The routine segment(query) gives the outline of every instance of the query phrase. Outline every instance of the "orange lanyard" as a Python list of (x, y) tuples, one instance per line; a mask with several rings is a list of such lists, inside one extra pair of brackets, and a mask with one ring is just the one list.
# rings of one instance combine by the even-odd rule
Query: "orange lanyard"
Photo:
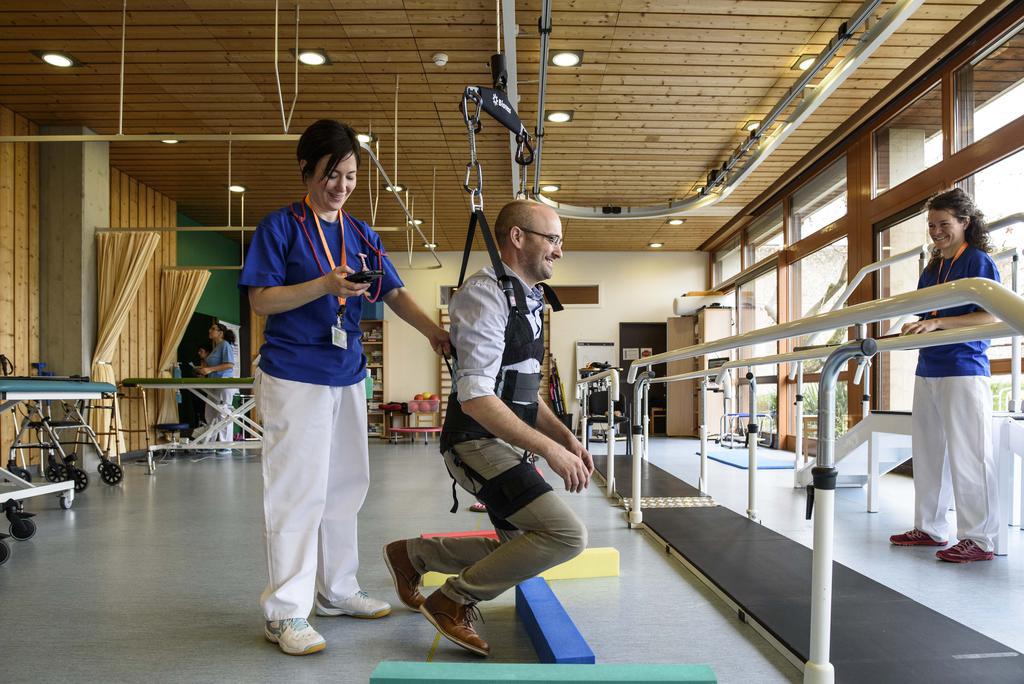
[[(320, 223), (318, 214), (309, 201), (309, 194), (304, 199), (305, 204), (309, 206), (313, 215), (321, 243), (332, 271), (337, 268)], [(345, 243), (344, 218), (343, 214), (339, 208), (338, 212), (341, 250), (341, 264), (343, 267), (347, 265), (347, 257)], [(342, 297), (337, 297), (340, 306), (345, 306), (345, 299)], [(318, 266), (323, 274), (323, 269), (318, 259), (317, 260)]]
[[(942, 266), (942, 261), (938, 266), (938, 270), (937, 279), (935, 285), (943, 284), (949, 278), (954, 264), (964, 252), (968, 246), (965, 241), (958, 249), (951, 261), (945, 277), (944, 279), (941, 274)], [(935, 317), (939, 314), (937, 310), (931, 312), (931, 316)]]

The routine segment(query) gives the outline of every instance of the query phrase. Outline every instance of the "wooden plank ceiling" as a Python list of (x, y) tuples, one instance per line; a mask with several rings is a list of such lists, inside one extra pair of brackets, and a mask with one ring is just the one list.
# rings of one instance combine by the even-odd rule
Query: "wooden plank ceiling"
[[(552, 49), (583, 49), (586, 55), (580, 68), (550, 68), (545, 108), (575, 110), (572, 123), (546, 125), (542, 180), (562, 185), (557, 200), (583, 205), (638, 205), (687, 196), (709, 169), (719, 166), (742, 138), (744, 122), (762, 117), (799, 75), (791, 66), (801, 54), (817, 53), (859, 3), (794, 0), (554, 0)], [(490, 85), (487, 61), (496, 48), (495, 0), (306, 0), (301, 3), (300, 45), (326, 49), (332, 63), (319, 67), (300, 66), (298, 99), (290, 130), (297, 133), (316, 118), (335, 117), (380, 134), (382, 156), (391, 172), (395, 145), (393, 120), (396, 76), (399, 80), (398, 181), (408, 185), (429, 238), (432, 172), (437, 170), (436, 242), (441, 250), (462, 248), (469, 204), (461, 186), (468, 150), (458, 103), (465, 85)], [(279, 133), (283, 131), (273, 68), (273, 0), (128, 0), (123, 133)], [(41, 125), (83, 125), (101, 133), (117, 133), (121, 22), (121, 0), (5, 0), (0, 6), (0, 102)], [(673, 250), (692, 250), (980, 3), (969, 0), (930, 0), (726, 202), (678, 227), (661, 220), (564, 222), (569, 250), (644, 250), (653, 239)], [(207, 226), (227, 222), (227, 143), (174, 145), (114, 143), (111, 148), (112, 164), (177, 201), (180, 210)], [(292, 144), (233, 144), (232, 181), (246, 186), (246, 224), (301, 195)], [(532, 131), (536, 120), (540, 0), (517, 0), (520, 115)], [(480, 147), (490, 215), (511, 193), (507, 138), (496, 124), (485, 125)], [(294, 4), (282, 3), (280, 69), (286, 104), (293, 93)], [(41, 63), (30, 50), (58, 49), (72, 54), (83, 66), (63, 71)], [(381, 197), (378, 225), (400, 225), (393, 198)], [(365, 172), (349, 210), (369, 219)], [(401, 233), (384, 236), (391, 251), (406, 248)], [(449, 54), (448, 65), (437, 68), (430, 58), (439, 51)]]

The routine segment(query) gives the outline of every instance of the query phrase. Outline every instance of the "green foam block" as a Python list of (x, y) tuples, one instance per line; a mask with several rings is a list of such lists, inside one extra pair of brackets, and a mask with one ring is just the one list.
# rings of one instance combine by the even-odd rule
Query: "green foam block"
[(370, 684), (450, 684), (454, 683), (518, 681), (554, 684), (564, 682), (591, 682), (605, 684), (625, 684), (679, 682), (694, 684), (715, 684), (717, 680), (712, 669), (705, 665), (666, 664), (525, 664), (483, 663), (454, 663), (382, 661), (371, 675)]

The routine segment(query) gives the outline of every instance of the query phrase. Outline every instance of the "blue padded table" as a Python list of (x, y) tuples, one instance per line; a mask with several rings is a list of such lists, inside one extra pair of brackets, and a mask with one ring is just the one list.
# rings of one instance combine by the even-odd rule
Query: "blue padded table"
[[(116, 391), (112, 384), (59, 378), (46, 378), (0, 377), (0, 412), (10, 409), (24, 401), (69, 401), (99, 399)], [(6, 469), (0, 466), (0, 481), (5, 481), (14, 485), (14, 489), (6, 488), (0, 489), (0, 504), (15, 500), (20, 500), (52, 494), (57, 494), (60, 498), (60, 506), (64, 509), (70, 508), (74, 498), (74, 481), (67, 481), (35, 486)]]

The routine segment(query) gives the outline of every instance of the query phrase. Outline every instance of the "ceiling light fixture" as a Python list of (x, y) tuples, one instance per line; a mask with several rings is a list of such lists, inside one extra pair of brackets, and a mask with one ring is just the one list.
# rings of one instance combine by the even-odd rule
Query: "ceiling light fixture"
[(578, 67), (582, 62), (584, 50), (573, 50), (571, 51), (559, 51), (552, 54), (549, 63), (554, 66), (563, 67)]
[(415, 218), (411, 220), (412, 225), (418, 226), (423, 224), (423, 220), (418, 218)]
[(436, 243), (431, 243), (427, 242), (429, 243), (424, 243), (423, 246), (428, 249), (434, 250), (438, 247)]
[(743, 128), (747, 131), (750, 132), (756, 131), (760, 126), (760, 120), (751, 120), (747, 121)]
[(541, 186), (541, 192), (556, 192), (560, 190), (560, 184), (547, 184)]
[(377, 141), (377, 136), (371, 132), (372, 133), (357, 133), (357, 140), (361, 143), (366, 144), (370, 144)]
[(800, 56), (792, 66), (790, 69), (802, 71), (806, 71), (813, 64), (817, 57), (816, 55), (809, 54), (805, 54)]
[(246, 192), (246, 187), (241, 185), (234, 184), (228, 187), (229, 191), (235, 193), (242, 193)]
[[(298, 51), (297, 56), (298, 61), (308, 66), (321, 66), (330, 63), (330, 61), (325, 50), (318, 48), (314, 49), (302, 49)], [(293, 49), (290, 51), (295, 55), (295, 50)]]
[(648, 244), (648, 247), (657, 249), (663, 247), (663, 243), (657, 242), (652, 242)]
[(547, 121), (555, 123), (563, 123), (571, 121), (573, 118), (573, 111), (546, 111), (545, 116)]
[(685, 223), (685, 219), (679, 218), (675, 218), (668, 220), (667, 224), (675, 226), (678, 225), (683, 225), (681, 224)]
[(174, 144), (178, 144), (180, 141), (176, 139), (168, 138), (169, 139), (165, 139), (161, 140), (162, 143), (167, 144), (173, 145)]
[(385, 186), (385, 190), (389, 192), (394, 192), (398, 193), (406, 191), (406, 187), (400, 184), (396, 184), (395, 186), (387, 185)]
[(81, 63), (72, 56), (64, 52), (45, 50), (35, 50), (31, 53), (49, 65), (60, 68), (66, 68), (76, 66), (81, 66)]

